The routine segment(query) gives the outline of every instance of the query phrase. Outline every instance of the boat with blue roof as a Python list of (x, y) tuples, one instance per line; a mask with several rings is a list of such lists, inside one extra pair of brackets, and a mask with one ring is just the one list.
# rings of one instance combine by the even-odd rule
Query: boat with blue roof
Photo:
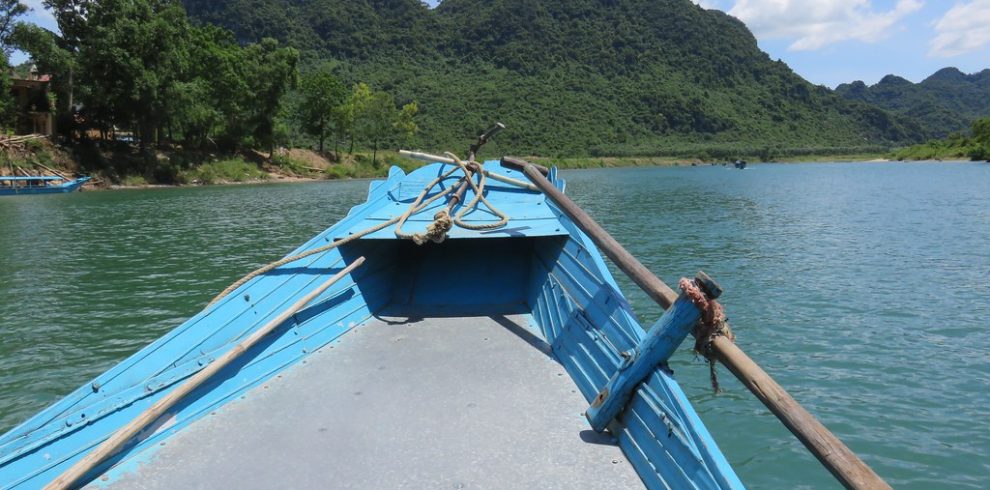
[(84, 184), (91, 180), (89, 176), (72, 179), (56, 176), (8, 176), (0, 175), (0, 196), (13, 195), (57, 194), (74, 192), (80, 190)]

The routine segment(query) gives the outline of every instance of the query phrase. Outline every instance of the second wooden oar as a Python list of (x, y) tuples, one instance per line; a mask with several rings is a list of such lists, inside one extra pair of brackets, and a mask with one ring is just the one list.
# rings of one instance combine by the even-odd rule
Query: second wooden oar
[(81, 478), (108, 458), (114, 455), (133, 437), (198, 387), (257, 343), (334, 284), (364, 263), (365, 257), (360, 257), (295, 303), (216, 360), (191, 377), (181, 385), (140, 414), (138, 417), (119, 429), (109, 438), (46, 486), (46, 490), (69, 488)]
[[(806, 410), (736, 345), (724, 337), (716, 337), (712, 345), (715, 356), (723, 364), (767, 407), (847, 489), (887, 489), (891, 487), (812, 415)], [(628, 276), (666, 310), (677, 298), (677, 294), (643, 265), (582, 209), (546, 178), (547, 169), (516, 158), (503, 157), (502, 166), (521, 171), (554, 203)]]

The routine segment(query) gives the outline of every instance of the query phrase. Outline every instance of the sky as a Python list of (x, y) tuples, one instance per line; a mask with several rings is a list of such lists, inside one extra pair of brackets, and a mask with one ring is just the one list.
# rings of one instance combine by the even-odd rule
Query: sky
[[(800, 75), (813, 83), (834, 87), (841, 83), (860, 80), (872, 85), (888, 74), (895, 74), (917, 83), (941, 68), (953, 66), (968, 74), (990, 68), (990, 0), (693, 0), (706, 8), (722, 10), (742, 20), (756, 36), (760, 47), (774, 59), (781, 59)], [(54, 20), (41, 6), (41, 0), (21, 0), (33, 8), (25, 19), (54, 30)], [(14, 63), (23, 61), (23, 54), (12, 57)], [(436, 5), (439, 0), (426, 0), (427, 4)]]

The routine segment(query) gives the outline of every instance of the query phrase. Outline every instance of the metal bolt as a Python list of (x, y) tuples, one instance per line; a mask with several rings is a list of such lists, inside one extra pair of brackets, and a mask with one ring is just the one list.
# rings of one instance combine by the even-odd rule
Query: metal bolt
[(717, 299), (723, 292), (723, 290), (719, 284), (707, 274), (700, 270), (695, 277), (696, 281), (698, 284), (710, 299)]

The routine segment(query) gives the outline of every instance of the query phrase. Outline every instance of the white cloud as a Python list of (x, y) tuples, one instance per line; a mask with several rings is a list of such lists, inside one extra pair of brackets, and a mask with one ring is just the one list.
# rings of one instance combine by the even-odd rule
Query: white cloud
[(818, 0), (814, 1), (792, 0), (738, 0), (728, 13), (740, 19), (761, 39), (776, 38), (795, 39), (788, 49), (796, 51), (819, 49), (827, 45), (848, 40), (875, 42), (887, 36), (892, 28), (904, 17), (920, 9), (923, 5), (920, 0), (899, 0), (893, 10), (877, 11), (871, 4), (871, 0)]
[(935, 24), (936, 37), (931, 41), (929, 55), (935, 57), (948, 57), (955, 56), (980, 49), (990, 44), (990, 0), (974, 0), (964, 3), (957, 3), (939, 20)]
[(22, 20), (50, 29), (54, 29), (56, 25), (56, 22), (52, 13), (43, 6), (43, 0), (22, 0), (20, 1), (31, 9)]

